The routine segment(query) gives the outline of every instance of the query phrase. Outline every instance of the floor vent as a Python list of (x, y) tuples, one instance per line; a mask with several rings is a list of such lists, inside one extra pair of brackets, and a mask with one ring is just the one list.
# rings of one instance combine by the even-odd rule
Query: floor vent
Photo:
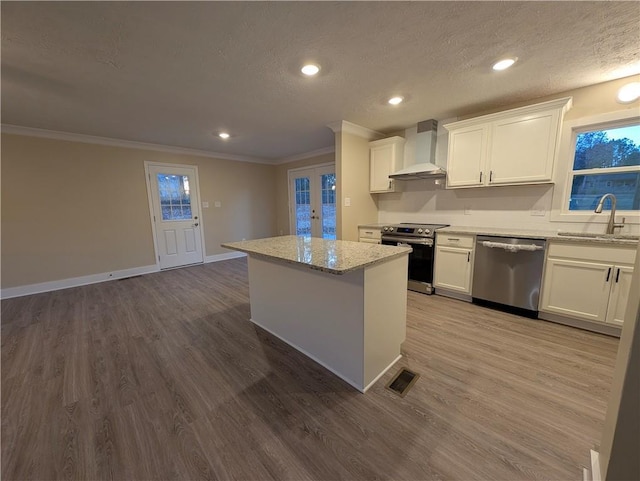
[(405, 368), (401, 368), (398, 372), (385, 387), (399, 396), (404, 397), (412, 386), (414, 385), (420, 376), (420, 375), (409, 370)]

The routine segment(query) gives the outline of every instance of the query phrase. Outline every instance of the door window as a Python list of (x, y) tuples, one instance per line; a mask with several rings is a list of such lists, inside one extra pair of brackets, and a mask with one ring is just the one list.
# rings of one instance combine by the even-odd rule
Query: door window
[(163, 173), (158, 173), (157, 178), (162, 217), (162, 221), (181, 220), (192, 220), (191, 198), (190, 194), (189, 179), (188, 175), (175, 175)]

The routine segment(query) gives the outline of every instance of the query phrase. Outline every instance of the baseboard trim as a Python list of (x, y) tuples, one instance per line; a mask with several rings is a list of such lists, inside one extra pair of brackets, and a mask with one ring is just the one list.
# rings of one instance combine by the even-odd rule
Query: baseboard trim
[(247, 254), (243, 252), (232, 251), (234, 252), (231, 252), (206, 256), (204, 262), (205, 263), (217, 262), (236, 258), (245, 257)]
[(434, 294), (446, 297), (457, 299), (463, 301), (472, 302), (472, 296), (468, 294), (454, 291), (444, 288), (440, 288), (436, 287), (434, 290)]
[(558, 323), (586, 330), (619, 338), (621, 335), (621, 328), (616, 326), (589, 321), (570, 318), (550, 312), (538, 311), (538, 318), (542, 320)]
[[(65, 279), (21, 286), (6, 288), (0, 290), (0, 299), (6, 299), (76, 287), (125, 278), (140, 275), (152, 273), (161, 271), (158, 265), (147, 265), (133, 268)], [(241, 252), (231, 252), (221, 254), (206, 256), (204, 262), (208, 263), (222, 261), (246, 256), (246, 254)]]
[(133, 268), (109, 272), (105, 272), (96, 274), (40, 283), (1, 289), (0, 292), (0, 299), (6, 299), (53, 291), (114, 280), (140, 275), (147, 274), (160, 271), (158, 265), (147, 265)]

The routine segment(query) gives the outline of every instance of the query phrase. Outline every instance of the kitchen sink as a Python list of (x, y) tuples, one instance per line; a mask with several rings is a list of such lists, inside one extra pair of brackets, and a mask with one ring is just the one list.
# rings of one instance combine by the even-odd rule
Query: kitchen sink
[(615, 234), (593, 233), (569, 232), (558, 232), (558, 236), (575, 237), (587, 238), (600, 239), (609, 239), (632, 240), (640, 240), (640, 235), (628, 234)]

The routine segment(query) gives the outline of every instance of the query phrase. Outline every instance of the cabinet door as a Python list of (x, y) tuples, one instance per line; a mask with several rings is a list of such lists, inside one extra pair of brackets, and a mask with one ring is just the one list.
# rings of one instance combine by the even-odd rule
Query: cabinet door
[(370, 147), (370, 192), (374, 193), (391, 192), (395, 192), (395, 182), (388, 176), (398, 170), (397, 166), (400, 154), (400, 149), (397, 143), (386, 143), (388, 144), (373, 146)]
[(486, 159), (488, 136), (489, 128), (487, 123), (449, 131), (449, 138), (448, 156), (447, 165), (447, 188), (478, 186), (483, 184), (486, 177), (483, 172)]
[(552, 110), (493, 122), (491, 134), (491, 142), (489, 150), (489, 184), (509, 184), (543, 182), (551, 181), (558, 129), (559, 115), (558, 110)]
[(613, 276), (613, 266), (609, 264), (552, 258), (548, 258), (545, 271), (543, 291), (540, 310), (559, 314), (575, 318), (604, 322), (606, 318), (608, 303), (611, 287), (611, 280)]
[(611, 295), (609, 301), (609, 305), (606, 320), (607, 323), (613, 324), (618, 326), (622, 326), (628, 301), (630, 291), (631, 281), (633, 274), (633, 268), (624, 266), (614, 266), (614, 270), (612, 274), (612, 281)]
[(444, 246), (437, 246), (436, 253), (434, 271), (434, 286), (469, 294), (471, 291), (471, 250)]

